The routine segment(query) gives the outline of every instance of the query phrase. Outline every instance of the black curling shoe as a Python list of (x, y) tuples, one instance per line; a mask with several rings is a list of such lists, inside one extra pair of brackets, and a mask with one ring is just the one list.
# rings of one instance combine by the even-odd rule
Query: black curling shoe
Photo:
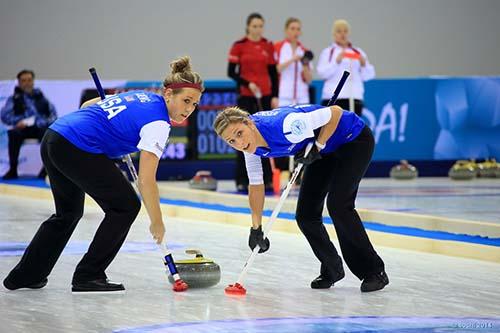
[(90, 281), (83, 282), (79, 282), (73, 283), (72, 288), (72, 292), (77, 293), (117, 293), (124, 292), (125, 288), (123, 284), (119, 283), (112, 282), (107, 279), (98, 279)]
[(15, 290), (23, 288), (36, 289), (40, 289), (46, 286), (48, 282), (48, 278), (44, 278), (42, 281), (26, 285), (23, 285), (19, 286), (13, 283), (7, 278), (3, 281), (4, 287), (10, 290)]
[(344, 270), (343, 269), (335, 276), (337, 277), (333, 278), (330, 275), (326, 274), (322, 274), (315, 279), (311, 282), (311, 288), (314, 289), (327, 289), (334, 285), (334, 283), (344, 278), (345, 274)]
[(369, 276), (363, 280), (363, 281), (360, 288), (362, 292), (370, 292), (380, 290), (384, 288), (385, 286), (389, 284), (389, 280), (387, 275), (385, 271), (382, 271), (382, 272)]

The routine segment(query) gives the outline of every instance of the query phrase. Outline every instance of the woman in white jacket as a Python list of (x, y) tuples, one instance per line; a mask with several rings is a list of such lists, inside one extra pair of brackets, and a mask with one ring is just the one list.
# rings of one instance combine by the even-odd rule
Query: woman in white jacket
[[(279, 107), (297, 104), (306, 104), (310, 103), (309, 90), (309, 85), (312, 80), (312, 63), (313, 53), (305, 47), (299, 40), (302, 33), (302, 26), (301, 22), (298, 18), (290, 17), (285, 21), (285, 39), (279, 41), (274, 44), (276, 63), (277, 61), (277, 70), (280, 75), (279, 82)], [(293, 170), (294, 166), (293, 161), (288, 157), (273, 158), (272, 166), (281, 170)]]
[(363, 107), (364, 82), (374, 78), (375, 76), (375, 70), (372, 64), (368, 60), (366, 54), (361, 48), (353, 46), (349, 40), (350, 26), (346, 20), (336, 20), (333, 25), (333, 33), (334, 43), (323, 50), (320, 56), (317, 67), (317, 71), (320, 77), (325, 80), (322, 95), (322, 104), (326, 106), (336, 85), (340, 79), (344, 70), (348, 70), (351, 74), (340, 94), (336, 104), (346, 110), (354, 111), (357, 115), (361, 115)]
[(277, 64), (277, 70), (280, 75), (279, 92), (279, 106), (287, 106), (293, 104), (306, 104), (310, 102), (309, 97), (309, 84), (312, 79), (312, 62), (311, 64), (312, 53), (305, 48), (299, 40), (301, 33), (301, 20), (292, 17), (287, 19), (285, 26), (285, 39), (275, 43), (274, 45)]

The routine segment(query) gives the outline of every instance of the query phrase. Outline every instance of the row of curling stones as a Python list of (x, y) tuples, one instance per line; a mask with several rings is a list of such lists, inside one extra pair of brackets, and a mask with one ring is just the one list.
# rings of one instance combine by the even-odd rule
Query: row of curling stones
[[(202, 253), (199, 250), (190, 249), (186, 250), (186, 254), (195, 255), (195, 258), (176, 261), (175, 262), (179, 275), (184, 282), (191, 288), (205, 288), (213, 286), (219, 283), (221, 277), (220, 266), (210, 259), (204, 257)], [(175, 282), (173, 277), (169, 274), (168, 278), (170, 283), (174, 284)]]
[(418, 171), (416, 167), (412, 165), (406, 160), (401, 160), (399, 164), (391, 168), (390, 173), (390, 177), (394, 179), (403, 180), (409, 180), (414, 179), (418, 177)]
[(497, 161), (493, 158), (489, 159), (487, 159), (483, 162), (479, 163), (477, 163), (478, 172), (478, 176), (480, 177), (491, 178), (500, 178), (500, 163), (496, 162)]
[(500, 178), (500, 163), (497, 163), (495, 159), (487, 159), (483, 162), (477, 163), (473, 160), (458, 160), (449, 170), (448, 174), (451, 179), (458, 180), (468, 180), (472, 179), (476, 177), (493, 178)]
[(216, 191), (217, 187), (217, 180), (212, 176), (210, 171), (205, 170), (201, 170), (196, 172), (195, 176), (189, 181), (189, 187), (192, 189), (205, 190)]

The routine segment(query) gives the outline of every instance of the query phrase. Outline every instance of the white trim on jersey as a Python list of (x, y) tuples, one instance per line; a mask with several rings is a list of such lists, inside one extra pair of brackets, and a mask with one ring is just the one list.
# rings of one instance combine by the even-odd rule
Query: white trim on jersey
[(147, 151), (153, 153), (159, 157), (157, 158), (161, 158), (169, 137), (171, 126), (166, 121), (162, 120), (158, 120), (145, 124), (141, 129), (139, 134), (141, 138), (137, 146), (138, 149)]
[(245, 159), (245, 163), (250, 185), (257, 185), (264, 184), (262, 164), (260, 156), (243, 152)]

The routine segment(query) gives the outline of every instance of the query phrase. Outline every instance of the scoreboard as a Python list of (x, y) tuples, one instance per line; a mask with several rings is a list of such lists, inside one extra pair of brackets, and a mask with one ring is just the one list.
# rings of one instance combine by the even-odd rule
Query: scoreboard
[(189, 118), (190, 122), (189, 130), (190, 132), (190, 143), (192, 150), (195, 154), (194, 159), (203, 160), (217, 160), (234, 158), (236, 155), (235, 150), (225, 143), (225, 141), (218, 136), (213, 129), (212, 125), (218, 113), (226, 107), (236, 105), (237, 93), (232, 89), (218, 89), (213, 88), (206, 89), (202, 96), (199, 106)]
[[(172, 122), (172, 126), (168, 143), (165, 149), (160, 162), (165, 161), (210, 160), (233, 159), (236, 155), (235, 151), (222, 140), (213, 130), (212, 124), (218, 112), (226, 107), (236, 105), (237, 101), (237, 95), (234, 88), (206, 88), (198, 107), (187, 120), (179, 124)], [(148, 86), (142, 87), (136, 85), (132, 88), (127, 88), (105, 89), (105, 94), (115, 94), (131, 90), (146, 90), (161, 94), (161, 88)], [(82, 93), (80, 103), (98, 96), (96, 89), (86, 89)]]

